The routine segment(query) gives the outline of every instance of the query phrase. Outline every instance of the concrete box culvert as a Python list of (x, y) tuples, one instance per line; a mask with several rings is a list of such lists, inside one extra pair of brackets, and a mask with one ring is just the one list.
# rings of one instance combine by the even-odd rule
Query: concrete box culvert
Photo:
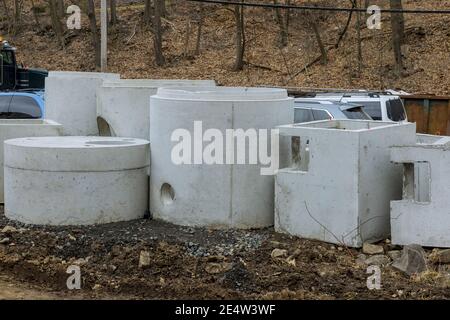
[(101, 136), (122, 136), (148, 139), (149, 135), (149, 110), (150, 96), (154, 95), (159, 87), (176, 86), (215, 86), (215, 81), (211, 80), (193, 80), (125, 79), (114, 81), (106, 81), (98, 88), (97, 95), (97, 111), (99, 131)]
[(57, 72), (50, 72), (45, 84), (46, 118), (54, 120), (63, 125), (64, 129), (64, 135), (75, 136), (85, 136), (98, 135), (99, 133), (97, 122), (97, 100), (96, 96), (97, 88), (106, 80), (116, 80), (120, 79), (120, 75), (116, 74), (88, 72)]
[(3, 182), (4, 174), (3, 166), (4, 150), (4, 141), (6, 140), (23, 137), (55, 136), (63, 135), (62, 134), (63, 129), (61, 125), (51, 120), (33, 119), (2, 119), (0, 122), (0, 169), (0, 203), (4, 203), (4, 180)]
[[(274, 177), (269, 175), (261, 175), (261, 168), (269, 166), (261, 164), (259, 156), (256, 164), (249, 164), (249, 141), (245, 141), (246, 164), (230, 164), (226, 164), (226, 132), (230, 129), (253, 130), (266, 129), (268, 135), (265, 147), (271, 152), (271, 129), (278, 125), (293, 123), (293, 99), (289, 98), (285, 90), (264, 88), (192, 87), (182, 88), (160, 88), (155, 96), (151, 96), (150, 123), (151, 157), (150, 178), (150, 210), (154, 218), (188, 226), (206, 226), (214, 228), (259, 228), (273, 225), (273, 209)], [(196, 165), (194, 143), (204, 151), (213, 139), (196, 144), (194, 122), (201, 122), (203, 134), (210, 128), (223, 137), (223, 146), (216, 148), (223, 151), (222, 163), (208, 164), (202, 161)], [(172, 141), (172, 134), (178, 129), (184, 129), (192, 138), (188, 146), (192, 148), (191, 164), (182, 164), (174, 163), (171, 155), (174, 147), (181, 141)], [(290, 152), (289, 141), (280, 141), (281, 162), (286, 152)], [(236, 147), (238, 143), (235, 138), (234, 147), (235, 163), (237, 158)]]
[(292, 162), (289, 167), (279, 170), (275, 179), (275, 231), (291, 235), (354, 247), (361, 247), (364, 242), (373, 242), (390, 237), (390, 201), (402, 198), (402, 166), (390, 162), (390, 147), (414, 143), (416, 135), (416, 125), (366, 121), (333, 120), (308, 123), (280, 127), (280, 135), (292, 137)]
[(5, 141), (5, 215), (10, 219), (29, 224), (44, 225), (89, 225), (131, 220), (143, 217), (148, 207), (148, 187), (149, 141), (131, 138), (91, 137), (49, 137), (47, 138), (22, 138)]
[(393, 244), (405, 245), (413, 243), (428, 247), (450, 247), (450, 169), (450, 137), (423, 135), (418, 135), (417, 144), (395, 146), (391, 150), (391, 160), (402, 165), (404, 169), (403, 184), (403, 200), (391, 201), (391, 226), (392, 240)]

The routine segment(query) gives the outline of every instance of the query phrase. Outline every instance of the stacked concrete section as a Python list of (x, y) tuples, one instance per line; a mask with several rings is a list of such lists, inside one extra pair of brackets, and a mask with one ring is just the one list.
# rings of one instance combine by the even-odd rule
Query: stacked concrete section
[(404, 170), (403, 200), (391, 202), (391, 227), (393, 243), (403, 245), (414, 243), (424, 246), (445, 247), (450, 247), (450, 141), (450, 137), (419, 135), (417, 144), (394, 147), (391, 151), (391, 158), (393, 162), (403, 164)]
[(167, 80), (137, 79), (124, 79), (122, 80), (104, 82), (98, 89), (97, 96), (97, 112), (100, 135), (105, 136), (122, 136), (148, 139), (149, 135), (149, 106), (150, 96), (154, 95), (159, 87), (178, 86), (215, 86), (214, 80)]
[(46, 102), (46, 118), (54, 120), (63, 125), (65, 135), (74, 136), (80, 135), (84, 136), (95, 135), (99, 134), (97, 123), (97, 103), (96, 92), (98, 87), (106, 80), (116, 80), (120, 79), (120, 75), (116, 74), (79, 72), (50, 72), (45, 84), (46, 88), (45, 98)]
[(4, 203), (4, 183), (3, 179), (4, 175), (3, 165), (4, 151), (3, 145), (5, 140), (16, 138), (25, 137), (54, 136), (58, 136), (62, 134), (62, 126), (54, 121), (49, 120), (27, 119), (7, 119), (9, 120), (3, 119), (0, 122), (0, 193), (0, 203)]
[[(288, 98), (286, 90), (259, 88), (230, 88), (224, 87), (187, 88), (161, 88), (156, 95), (151, 97), (150, 124), (151, 158), (150, 191), (150, 210), (154, 217), (180, 225), (195, 226), (205, 226), (217, 228), (255, 228), (273, 225), (273, 176), (262, 176), (261, 167), (269, 165), (262, 165), (260, 157), (251, 164), (249, 152), (267, 149), (269, 153), (275, 144), (270, 144), (272, 137), (263, 134), (268, 141), (259, 140), (259, 148), (251, 151), (248, 140), (244, 148), (246, 164), (238, 164), (237, 158), (241, 156), (236, 151), (238, 142), (232, 136), (229, 140), (235, 143), (234, 147), (226, 148), (227, 129), (236, 129), (256, 133), (258, 129), (271, 129), (275, 126), (293, 122), (293, 100)], [(205, 154), (219, 155), (214, 161), (207, 161), (201, 156)], [(213, 143), (218, 148), (210, 148)], [(226, 156), (233, 160), (227, 162)]]
[(149, 144), (147, 140), (126, 138), (86, 137), (15, 138), (5, 142), (5, 214), (8, 218), (29, 224), (48, 225), (88, 225), (130, 220), (143, 217), (148, 206), (148, 179), (147, 172), (149, 164)]
[(276, 231), (306, 238), (313, 239), (355, 247), (360, 247), (364, 242), (376, 241), (388, 237), (390, 232), (390, 201), (402, 198), (402, 167), (390, 162), (390, 146), (410, 144), (415, 141), (415, 124), (403, 124), (363, 121), (334, 121), (324, 121), (280, 127), (280, 135), (292, 136), (293, 159), (291, 167), (279, 171), (276, 176), (275, 189), (275, 227)]

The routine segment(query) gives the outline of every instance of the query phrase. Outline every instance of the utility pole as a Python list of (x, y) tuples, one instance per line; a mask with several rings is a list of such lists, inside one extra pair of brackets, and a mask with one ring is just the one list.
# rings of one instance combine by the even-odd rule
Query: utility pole
[(107, 0), (101, 0), (101, 71), (106, 73), (107, 69), (107, 23), (108, 25), (107, 16)]

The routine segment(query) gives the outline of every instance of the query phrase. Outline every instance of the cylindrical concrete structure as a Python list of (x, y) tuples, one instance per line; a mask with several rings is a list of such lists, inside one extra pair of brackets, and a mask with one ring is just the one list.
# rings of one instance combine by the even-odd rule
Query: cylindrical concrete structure
[(214, 80), (183, 80), (122, 79), (115, 81), (106, 81), (98, 88), (97, 95), (97, 114), (100, 131), (100, 135), (105, 136), (123, 136), (144, 139), (148, 139), (149, 135), (149, 106), (150, 96), (154, 95), (159, 87), (176, 86), (215, 86)]
[[(150, 210), (154, 217), (180, 225), (195, 226), (206, 226), (216, 228), (255, 228), (274, 225), (274, 180), (272, 175), (261, 175), (261, 168), (271, 166), (267, 163), (262, 164), (260, 153), (270, 155), (271, 147), (271, 129), (278, 125), (293, 123), (293, 99), (288, 98), (286, 90), (263, 88), (232, 88), (226, 87), (192, 88), (160, 88), (156, 95), (151, 97), (150, 122), (151, 157), (150, 192)], [(233, 136), (239, 129), (249, 135), (243, 139), (244, 148), (239, 148), (239, 143)], [(250, 136), (257, 139), (258, 148), (250, 147)], [(280, 145), (280, 152), (286, 152), (285, 145)], [(207, 159), (208, 153), (216, 160)], [(244, 163), (238, 161), (239, 157), (244, 158)]]
[(5, 214), (8, 218), (29, 224), (46, 225), (89, 225), (131, 220), (143, 217), (148, 207), (148, 188), (149, 142), (145, 140), (128, 138), (94, 137), (41, 137), (13, 139), (5, 141)]
[(3, 170), (4, 148), (4, 141), (6, 140), (23, 137), (61, 136), (62, 135), (63, 129), (61, 125), (51, 120), (35, 119), (1, 119), (0, 122), (0, 190), (0, 203), (4, 203), (4, 183), (3, 178), (4, 174)]
[(116, 80), (120, 79), (120, 74), (79, 72), (50, 72), (45, 82), (46, 118), (56, 121), (64, 126), (64, 135), (75, 136), (85, 136), (98, 135), (96, 95), (97, 88), (106, 80)]

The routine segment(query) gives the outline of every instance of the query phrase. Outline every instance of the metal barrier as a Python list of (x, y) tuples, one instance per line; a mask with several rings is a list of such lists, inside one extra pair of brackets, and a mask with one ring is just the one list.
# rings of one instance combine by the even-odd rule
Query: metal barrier
[(400, 97), (403, 99), (409, 122), (416, 122), (417, 126), (417, 132), (421, 133), (437, 135), (450, 135), (450, 96), (415, 95), (406, 95)]

